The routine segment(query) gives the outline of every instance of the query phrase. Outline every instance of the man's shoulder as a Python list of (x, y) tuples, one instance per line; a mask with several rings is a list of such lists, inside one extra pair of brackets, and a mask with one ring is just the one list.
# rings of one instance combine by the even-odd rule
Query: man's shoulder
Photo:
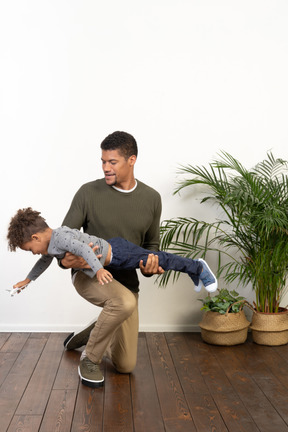
[(160, 193), (156, 190), (150, 186), (142, 182), (137, 179), (137, 189), (142, 192), (147, 193), (148, 193), (152, 196), (159, 198), (160, 198)]
[(87, 192), (86, 193), (104, 190), (107, 189), (107, 185), (104, 178), (100, 179), (98, 179), (82, 184), (79, 189), (78, 192), (83, 193)]
[(105, 179), (103, 178), (99, 179), (97, 179), (83, 184), (81, 187), (82, 188), (93, 188), (102, 187), (106, 185)]

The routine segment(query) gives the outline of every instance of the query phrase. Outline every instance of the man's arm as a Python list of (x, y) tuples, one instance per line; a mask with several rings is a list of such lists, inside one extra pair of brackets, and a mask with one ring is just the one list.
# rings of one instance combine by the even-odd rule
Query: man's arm
[(158, 195), (157, 205), (155, 207), (153, 221), (146, 234), (145, 239), (143, 246), (145, 248), (151, 250), (151, 254), (149, 254), (145, 267), (143, 264), (143, 260), (140, 261), (139, 266), (142, 274), (149, 277), (155, 274), (163, 274), (164, 270), (159, 265), (159, 257), (153, 254), (152, 250), (159, 250), (160, 236), (160, 220), (162, 209), (162, 204), (160, 195)]

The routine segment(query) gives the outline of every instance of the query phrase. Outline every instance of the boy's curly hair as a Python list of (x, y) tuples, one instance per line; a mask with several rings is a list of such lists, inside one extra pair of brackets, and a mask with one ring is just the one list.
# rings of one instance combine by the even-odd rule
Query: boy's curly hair
[(17, 247), (21, 247), (24, 243), (30, 241), (33, 234), (44, 231), (48, 226), (44, 218), (40, 216), (40, 212), (35, 211), (30, 207), (22, 209), (19, 209), (14, 217), (12, 217), (9, 225), (7, 238), (8, 240), (8, 248), (11, 251), (15, 251)]

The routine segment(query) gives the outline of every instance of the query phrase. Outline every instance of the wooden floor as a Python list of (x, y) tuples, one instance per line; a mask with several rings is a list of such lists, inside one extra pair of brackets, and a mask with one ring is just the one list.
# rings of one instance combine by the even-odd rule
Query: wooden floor
[(109, 361), (104, 360), (105, 387), (98, 389), (90, 389), (79, 383), (77, 372), (80, 351), (69, 352), (63, 351), (63, 341), (66, 335), (62, 333), (41, 334), (17, 333), (0, 333), (0, 432), (21, 432), (99, 431), (112, 432), (192, 432), (241, 431), (281, 432), (288, 431), (288, 346), (276, 347), (258, 346), (249, 339), (245, 344), (232, 347), (219, 347), (203, 343), (199, 333), (143, 333), (139, 335), (139, 350), (137, 367), (132, 375), (116, 374)]

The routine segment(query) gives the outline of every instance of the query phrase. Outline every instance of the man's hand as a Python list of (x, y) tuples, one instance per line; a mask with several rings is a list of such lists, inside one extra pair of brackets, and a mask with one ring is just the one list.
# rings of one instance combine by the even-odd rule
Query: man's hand
[[(84, 258), (75, 255), (67, 251), (64, 257), (61, 261), (61, 265), (66, 268), (72, 268), (89, 269), (91, 268), (84, 259)], [(95, 254), (96, 250), (100, 247), (96, 246), (93, 247), (93, 243), (89, 243), (89, 245), (92, 249)], [(98, 255), (97, 256), (98, 259), (101, 258), (102, 254)]]
[(157, 256), (152, 253), (148, 255), (147, 261), (145, 267), (143, 264), (143, 260), (140, 261), (139, 266), (141, 271), (144, 276), (150, 276), (154, 274), (162, 274), (164, 273), (164, 269), (163, 268), (159, 266), (159, 257)]

